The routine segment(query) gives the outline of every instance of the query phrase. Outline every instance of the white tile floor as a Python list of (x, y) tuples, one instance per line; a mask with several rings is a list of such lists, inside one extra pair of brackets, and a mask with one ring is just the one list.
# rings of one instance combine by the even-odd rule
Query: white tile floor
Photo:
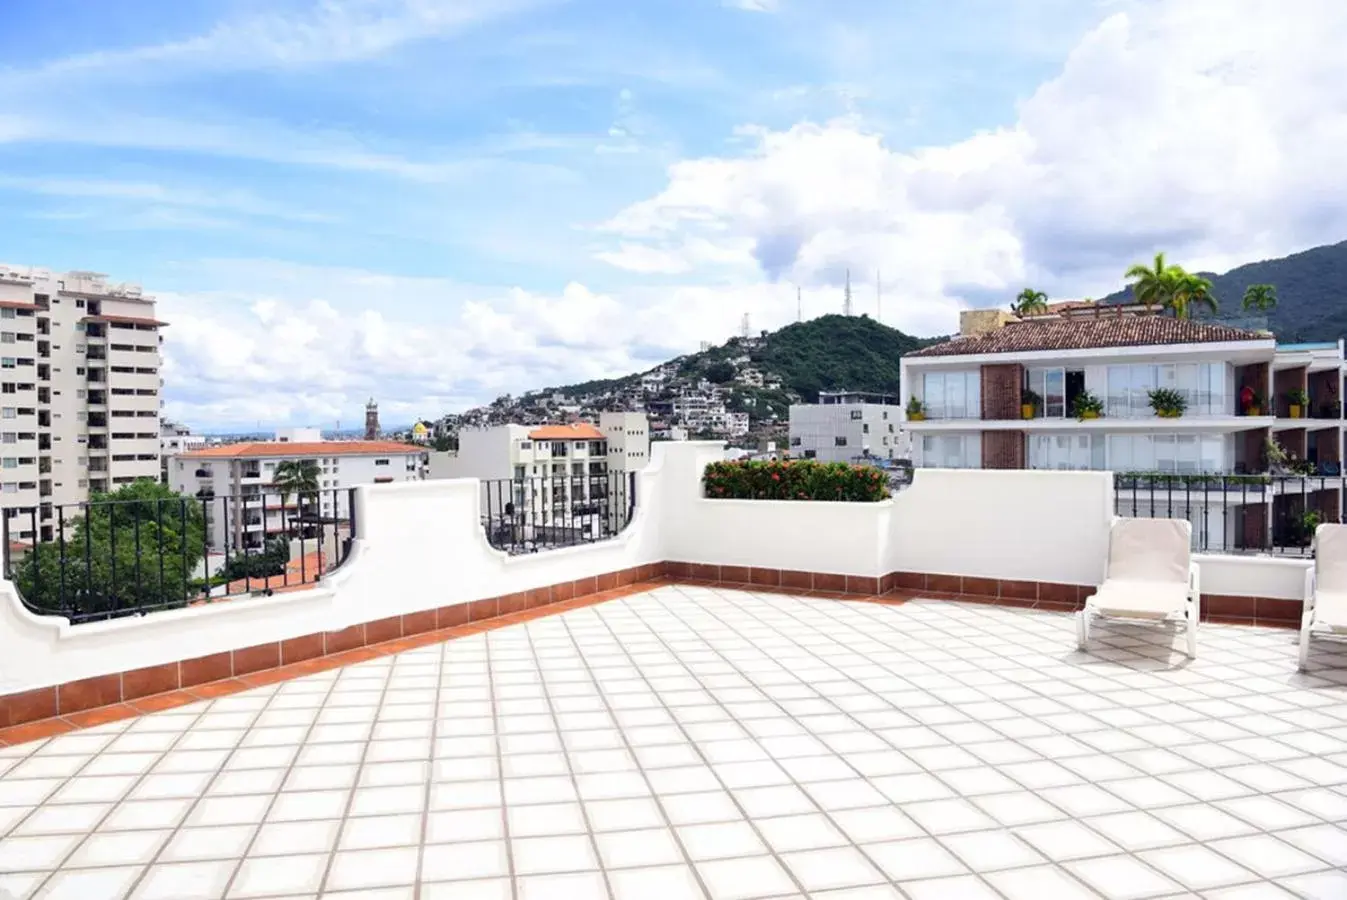
[(669, 586), (645, 594), (143, 718), (0, 751), (0, 898), (324, 898), (496, 900), (833, 898), (940, 898), (1347, 897), (1347, 654), (1325, 642), (1310, 676), (1295, 674), (1293, 632), (1206, 625), (1195, 664), (1173, 653), (1164, 630), (1104, 631), (1091, 656), (1074, 653), (1068, 616), (943, 602), (890, 606)]

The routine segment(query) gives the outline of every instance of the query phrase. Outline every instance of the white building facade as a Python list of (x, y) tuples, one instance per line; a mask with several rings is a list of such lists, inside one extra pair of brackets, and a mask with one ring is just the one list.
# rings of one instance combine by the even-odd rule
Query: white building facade
[(642, 413), (614, 412), (601, 414), (599, 426), (586, 423), (536, 426), (508, 425), (459, 431), (457, 453), (431, 455), (430, 478), (476, 478), (482, 481), (482, 511), (492, 527), (523, 528), (528, 540), (594, 539), (606, 532), (620, 530), (630, 513), (634, 498), (632, 473), (644, 467), (650, 458), (649, 419)]
[[(287, 435), (285, 440), (240, 443), (205, 448), (176, 456), (169, 463), (169, 486), (178, 493), (198, 499), (207, 518), (210, 548), (261, 549), (267, 538), (287, 534), (297, 524), (321, 522), (340, 531), (350, 523), (349, 488), (359, 485), (391, 483), (420, 480), (421, 449), (404, 444), (384, 441), (294, 441)], [(293, 494), (283, 497), (274, 486), (277, 467), (287, 461), (313, 462), (318, 471), (318, 496), (316, 506), (311, 500), (305, 505)]]
[(818, 404), (792, 404), (789, 411), (789, 452), (792, 458), (816, 459), (820, 461), (854, 463), (871, 459), (880, 461), (910, 459), (911, 453), (910, 439), (902, 427), (902, 411), (896, 397), (856, 392), (821, 392)]
[[(1342, 519), (1344, 353), (1341, 343), (1278, 346), (1271, 334), (1129, 310), (1095, 312), (1088, 307), (1061, 314), (992, 324), (975, 317), (959, 338), (903, 357), (902, 384), (924, 408), (920, 421), (905, 415), (905, 426), (914, 436), (914, 463), (921, 467), (1109, 470), (1118, 474), (1117, 509), (1123, 515), (1187, 517), (1194, 525), (1194, 540), (1200, 547), (1258, 547), (1312, 509), (1322, 522)], [(1162, 417), (1152, 408), (1151, 394), (1160, 389), (1182, 396), (1186, 408), (1176, 417)], [(1311, 476), (1294, 484), (1265, 477), (1289, 473)], [(1098, 406), (1093, 415), (1082, 415), (1081, 401)], [(1270, 458), (1269, 447), (1285, 456), (1281, 462)]]
[(25, 510), (9, 521), (11, 541), (53, 540), (57, 508), (86, 501), (92, 493), (112, 491), (140, 479), (160, 480), (161, 336), (153, 298), (145, 296), (137, 286), (110, 284), (103, 275), (90, 272), (55, 273), (46, 270), (0, 265), (0, 508)]

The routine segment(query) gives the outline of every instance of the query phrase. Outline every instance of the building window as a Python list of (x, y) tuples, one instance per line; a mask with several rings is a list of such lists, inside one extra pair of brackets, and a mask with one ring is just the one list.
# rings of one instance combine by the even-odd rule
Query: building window
[(1108, 437), (1107, 448), (1107, 466), (1099, 466), (1121, 472), (1154, 472), (1178, 474), (1223, 473), (1230, 471), (1230, 464), (1227, 438), (1219, 435), (1204, 435), (1148, 434), (1126, 435), (1115, 434)]
[(520, 444), (520, 450), (528, 450), (532, 449), (532, 443), (529, 441), (522, 441)]
[(11, 319), (16, 318), (16, 311), (11, 308), (0, 309), (0, 318)]
[(1106, 416), (1120, 418), (1147, 418), (1154, 415), (1149, 403), (1149, 392), (1156, 388), (1169, 388), (1177, 391), (1188, 400), (1186, 414), (1202, 416), (1233, 415), (1233, 407), (1228, 402), (1227, 380), (1228, 366), (1224, 363), (1110, 366), (1107, 373)]
[(12, 407), (4, 407), (0, 412), (0, 417), (11, 419), (17, 417), (17, 409)]
[(847, 446), (847, 438), (844, 436), (835, 436), (835, 446), (842, 447)]
[(923, 467), (942, 468), (981, 468), (981, 442), (980, 435), (924, 435), (922, 441), (922, 463)]
[(16, 368), (17, 364), (17, 360), (14, 358), (8, 357), (0, 358), (0, 367), (8, 369)]
[(19, 464), (18, 458), (10, 457), (5, 457), (0, 463), (5, 469), (17, 468)]
[(862, 432), (864, 434), (868, 434), (870, 431), (868, 423), (863, 423)]
[(850, 413), (850, 419), (854, 421), (861, 420), (863, 415), (863, 410), (851, 410)]
[(802, 440), (800, 436), (790, 437), (790, 446), (795, 447), (801, 446)]
[(923, 376), (923, 394), (926, 417), (933, 419), (976, 419), (981, 417), (980, 385), (981, 381), (980, 370), (934, 373), (928, 373)]
[(564, 442), (553, 442), (551, 445), (551, 452), (553, 456), (565, 456), (567, 453), (567, 444)]
[(1105, 441), (1101, 434), (1065, 434), (1051, 435), (1037, 434), (1030, 437), (1028, 449), (1028, 467), (1032, 469), (1081, 470), (1105, 470)]
[(390, 464), (390, 460), (385, 458), (386, 459), (374, 459), (374, 466), (387, 466)]
[(0, 332), (0, 343), (15, 343), (16, 340), (15, 333), (11, 332)]

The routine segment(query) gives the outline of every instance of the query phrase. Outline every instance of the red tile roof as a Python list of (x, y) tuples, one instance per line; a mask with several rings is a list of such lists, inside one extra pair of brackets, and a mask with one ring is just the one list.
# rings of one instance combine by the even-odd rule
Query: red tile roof
[(424, 452), (421, 448), (406, 444), (388, 441), (339, 441), (303, 442), (258, 441), (215, 446), (180, 454), (181, 458), (192, 459), (280, 458), (285, 457), (325, 457), (371, 455), (418, 455)]
[(907, 355), (914, 357), (934, 357), (1158, 345), (1170, 345), (1275, 340), (1269, 335), (1223, 325), (1173, 318), (1168, 315), (1124, 315), (1036, 320), (1013, 322), (987, 334), (954, 338)]
[(35, 310), (40, 309), (36, 304), (24, 301), (0, 300), (0, 308), (22, 309)]
[(565, 425), (547, 425), (532, 430), (529, 434), (530, 440), (547, 441), (588, 440), (601, 440), (605, 438), (603, 432), (593, 425), (586, 423), (573, 423)]

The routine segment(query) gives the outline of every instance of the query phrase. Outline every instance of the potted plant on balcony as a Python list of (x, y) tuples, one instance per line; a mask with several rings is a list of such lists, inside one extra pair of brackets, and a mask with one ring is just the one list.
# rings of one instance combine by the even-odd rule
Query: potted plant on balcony
[(1260, 392), (1246, 385), (1240, 394), (1244, 415), (1249, 416), (1259, 416), (1262, 414), (1263, 398)]
[(1039, 394), (1032, 390), (1026, 388), (1022, 390), (1021, 397), (1021, 410), (1022, 418), (1026, 420), (1035, 418), (1042, 402)]
[(1315, 509), (1304, 510), (1300, 517), (1299, 526), (1300, 533), (1298, 536), (1302, 546), (1311, 546), (1317, 529), (1322, 520), (1322, 516), (1319, 510)]
[(1087, 391), (1082, 391), (1075, 399), (1073, 405), (1073, 411), (1076, 417), (1080, 421), (1099, 418), (1103, 411), (1103, 403), (1097, 396)]
[(1308, 393), (1304, 389), (1296, 388), (1287, 392), (1286, 396), (1289, 407), (1289, 417), (1295, 419), (1301, 418), (1304, 412), (1309, 407), (1309, 400)]
[(925, 418), (925, 409), (923, 403), (914, 396), (911, 396), (906, 406), (906, 416), (909, 421), (923, 421)]
[(1149, 403), (1156, 415), (1162, 418), (1176, 418), (1181, 417), (1186, 409), (1187, 401), (1183, 395), (1175, 390), (1167, 388), (1158, 388), (1148, 391)]

